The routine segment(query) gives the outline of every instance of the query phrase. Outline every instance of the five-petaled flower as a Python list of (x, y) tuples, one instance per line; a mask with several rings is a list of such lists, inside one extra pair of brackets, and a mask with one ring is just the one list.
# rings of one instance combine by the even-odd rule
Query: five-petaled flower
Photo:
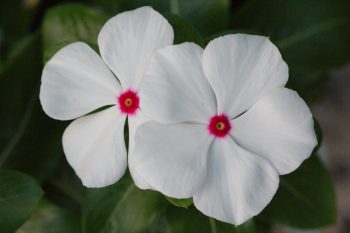
[(203, 213), (225, 222), (238, 225), (260, 212), (270, 201), (278, 188), (279, 176), (293, 171), (310, 155), (317, 142), (313, 126), (313, 119), (309, 109), (297, 93), (284, 87), (288, 79), (288, 67), (282, 58), (277, 48), (266, 37), (239, 34), (217, 38), (210, 42), (204, 50), (195, 44), (187, 43), (167, 47), (156, 51), (147, 69), (144, 81), (140, 87), (140, 105), (146, 115), (156, 121), (149, 121), (141, 125), (136, 132), (133, 158), (136, 172), (153, 188), (173, 198), (188, 198), (193, 196), (195, 206)]
[[(124, 137), (124, 126), (128, 115), (129, 137), (129, 152), (133, 151), (135, 130), (137, 126), (147, 120), (139, 106), (140, 98), (140, 92), (139, 87), (143, 80), (145, 68), (154, 50), (172, 44), (174, 35), (173, 29), (166, 19), (150, 7), (143, 7), (132, 11), (121, 13), (107, 21), (99, 33), (98, 42), (101, 57), (87, 45), (81, 42), (71, 44), (61, 49), (46, 65), (43, 71), (40, 98), (44, 111), (53, 118), (61, 120), (70, 120), (78, 118), (71, 123), (65, 131), (63, 137), (63, 148), (68, 161), (82, 181), (86, 187), (103, 187), (114, 183), (122, 177), (126, 169), (128, 160), (131, 174), (136, 184), (140, 187), (147, 188), (147, 184), (134, 172), (131, 156), (127, 159)], [(88, 114), (104, 106), (109, 108), (96, 113)]]

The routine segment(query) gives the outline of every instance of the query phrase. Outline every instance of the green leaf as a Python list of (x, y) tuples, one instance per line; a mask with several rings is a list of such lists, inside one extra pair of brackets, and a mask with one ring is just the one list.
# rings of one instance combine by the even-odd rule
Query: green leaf
[(83, 228), (85, 233), (137, 233), (142, 232), (148, 228), (156, 218), (158, 215), (158, 211), (163, 207), (166, 202), (160, 194), (153, 191), (142, 191), (135, 186), (128, 175), (116, 184), (102, 189), (89, 189), (88, 192), (85, 205), (83, 206), (84, 210), (83, 215)]
[(38, 183), (31, 177), (22, 173), (14, 171), (4, 170), (0, 170), (0, 225), (1, 233), (11, 233), (19, 227), (29, 216), (33, 212), (42, 196), (43, 192), (40, 187)]
[(204, 233), (255, 233), (254, 222), (250, 221), (236, 228), (232, 225), (217, 221), (204, 215), (192, 206), (185, 208), (176, 207), (168, 203), (161, 194), (151, 191), (140, 190), (134, 185), (129, 177), (125, 177), (116, 184), (102, 189), (89, 189), (84, 207), (83, 216), (83, 232), (87, 233), (91, 232), (98, 233), (162, 233), (166, 232), (173, 233), (195, 233), (199, 232)]
[(61, 142), (64, 126), (65, 128), (66, 123), (58, 122), (48, 117), (43, 111), (38, 98), (39, 93), (37, 87), (30, 98), (25, 112), (20, 121), (19, 125), (8, 143), (0, 155), (7, 158), (2, 165), (6, 168), (19, 170), (28, 173), (33, 176), (41, 182), (45, 181), (53, 175), (61, 161), (64, 157)]
[(165, 213), (161, 215), (163, 219), (157, 223), (162, 226), (161, 230), (154, 231), (158, 233), (164, 232), (179, 233), (195, 233), (199, 232), (204, 233), (254, 233), (255, 229), (253, 220), (248, 221), (245, 223), (235, 228), (233, 225), (221, 222), (209, 217), (205, 216), (194, 207), (192, 206), (186, 209), (170, 206), (166, 209)]
[(323, 80), (327, 71), (333, 68), (347, 63), (350, 59), (350, 23), (348, 10), (350, 7), (350, 2), (346, 0), (333, 1), (325, 0), (317, 1), (317, 5), (313, 0), (298, 1), (290, 0), (273, 0), (266, 4), (266, 2), (258, 0), (249, 0), (234, 14), (232, 21), (235, 29), (246, 29), (254, 31), (258, 34), (269, 36), (274, 43), (280, 48), (283, 57), (289, 65), (290, 71), (290, 79), (288, 85), (294, 89), (298, 90), (303, 95), (309, 94), (306, 92), (312, 89), (314, 85)]
[(175, 35), (174, 36), (174, 44), (177, 44), (185, 42), (192, 42), (196, 43), (201, 46), (205, 45), (204, 44), (203, 39), (196, 29), (188, 22), (183, 18), (179, 16), (168, 13), (164, 15), (172, 26), (174, 30)]
[(257, 230), (255, 223), (253, 219), (251, 219), (242, 224), (236, 227), (235, 226), (235, 231), (238, 233), (252, 233), (256, 232), (256, 228)]
[(189, 206), (193, 204), (193, 200), (192, 198), (184, 199), (177, 199), (165, 196), (168, 201), (174, 205), (178, 207), (188, 208)]
[(209, 35), (229, 28), (230, 14), (230, 0), (200, 0), (202, 1), (194, 0), (171, 0), (172, 5), (171, 9), (173, 13), (179, 14), (187, 19), (204, 35)]
[(0, 107), (1, 111), (0, 118), (0, 164), (7, 168), (19, 170), (28, 173), (42, 182), (52, 175), (58, 164), (63, 157), (63, 153), (61, 149), (61, 137), (63, 124), (52, 120), (44, 114), (41, 108), (38, 97), (40, 80), (42, 70), (41, 41), (39, 34), (35, 34), (23, 39), (12, 53), (6, 65), (5, 69), (0, 75)]
[[(95, 49), (97, 50), (97, 37), (100, 30), (108, 17), (100, 12), (95, 10), (90, 9), (79, 4), (65, 4), (49, 10), (44, 19), (43, 27), (44, 59), (46, 61), (52, 57), (59, 49), (73, 42), (80, 41), (86, 42)], [(182, 17), (168, 13), (165, 16), (172, 25), (175, 32), (175, 43), (190, 42), (194, 42), (200, 45), (203, 45), (203, 39), (194, 27), (184, 19)]]
[(0, 117), (1, 130), (0, 137), (0, 148), (2, 148), (10, 136), (13, 129), (18, 125), (17, 121), (24, 114), (28, 100), (32, 94), (32, 90), (35, 89), (38, 83), (42, 66), (41, 58), (40, 37), (37, 35), (32, 35), (22, 39), (12, 53), (10, 58), (5, 66), (3, 71), (0, 75), (0, 108), (1, 112)]
[(303, 163), (299, 169), (289, 175), (281, 176), (280, 186), (275, 196), (272, 201), (263, 212), (261, 217), (265, 220), (298, 228), (318, 228), (329, 225), (335, 222), (336, 216), (336, 208), (334, 188), (329, 175), (326, 169), (316, 155), (313, 155)]
[(78, 217), (74, 214), (64, 210), (45, 200), (42, 200), (39, 205), (37, 209), (25, 223), (25, 224), (20, 227), (15, 233), (47, 233), (48, 231), (51, 233), (76, 233), (80, 232), (80, 222)]
[(49, 10), (44, 17), (42, 29), (44, 49), (44, 60), (46, 61), (52, 57), (58, 50), (66, 45), (77, 41), (81, 41), (90, 44), (94, 49), (97, 43), (97, 37), (100, 30), (108, 18), (108, 17), (99, 11), (88, 8), (81, 4), (63, 4), (65, 5), (60, 5)]
[(88, 0), (98, 7), (102, 7), (105, 11), (110, 13), (114, 15), (118, 13), (130, 10), (133, 10), (140, 7), (147, 6), (151, 6), (156, 10), (160, 12), (163, 12), (170, 11), (170, 0), (120, 0), (116, 1), (104, 0)]
[(229, 28), (229, 24), (230, 0), (200, 0), (202, 1), (194, 0), (121, 0), (117, 1), (99, 0), (89, 0), (95, 5), (102, 8), (113, 15), (128, 10), (133, 10), (139, 7), (146, 6), (151, 6), (158, 11), (162, 13), (169, 12), (184, 17), (189, 21), (205, 35), (209, 35)]
[(259, 214), (258, 216), (254, 218), (255, 222), (255, 229), (259, 229), (256, 231), (259, 233), (272, 233), (273, 231), (273, 224), (271, 222), (267, 222), (260, 219)]

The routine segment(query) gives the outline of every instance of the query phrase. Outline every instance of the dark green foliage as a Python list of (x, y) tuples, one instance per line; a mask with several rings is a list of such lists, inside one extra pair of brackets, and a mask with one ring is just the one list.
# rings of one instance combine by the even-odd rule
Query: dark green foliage
[(28, 220), (18, 229), (16, 233), (47, 233), (48, 231), (51, 233), (76, 233), (80, 232), (80, 222), (78, 216), (64, 210), (45, 200), (42, 200), (39, 204), (38, 208), (36, 210)]
[[(67, 124), (50, 119), (42, 110), (38, 96), (43, 65), (60, 49), (66, 45), (78, 41), (85, 42), (98, 52), (97, 38), (100, 30), (109, 17), (126, 10), (131, 10), (144, 5), (149, 5), (163, 14), (174, 28), (175, 38), (173, 43), (194, 42), (204, 48), (208, 41), (220, 35), (235, 33), (258, 34), (268, 36), (279, 48), (290, 69), (290, 80), (288, 85), (307, 98), (314, 85), (318, 85), (326, 77), (329, 70), (344, 64), (350, 60), (350, 32), (349, 1), (343, 0), (332, 1), (328, 0), (313, 1), (273, 0), (268, 2), (260, 0), (246, 0), (232, 12), (228, 0), (114, 0), (89, 0), (84, 3), (60, 3), (46, 10), (43, 1), (28, 8), (28, 1), (5, 1), (0, 4), (0, 163), (1, 169), (12, 169), (27, 173), (33, 177), (14, 171), (0, 170), (0, 233), (39, 233), (43, 232), (86, 233), (241, 233), (270, 232), (275, 223), (303, 229), (322, 227), (334, 223), (336, 210), (333, 184), (326, 169), (315, 154), (322, 141), (321, 129), (315, 118), (315, 128), (319, 143), (312, 156), (303, 163), (295, 172), (281, 177), (280, 187), (273, 200), (261, 214), (238, 227), (209, 218), (196, 210), (191, 199), (178, 200), (164, 196), (156, 192), (137, 189), (128, 174), (116, 184), (102, 189), (85, 189), (64, 159), (61, 143), (62, 132)], [(38, 204), (43, 194), (39, 182), (46, 193), (45, 199)]]
[(28, 218), (31, 213), (36, 207), (39, 201), (43, 194), (43, 192), (39, 185), (37, 181), (31, 177), (22, 173), (16, 171), (4, 170), (0, 170), (0, 225), (1, 233), (11, 233), (15, 230)]
[(298, 170), (288, 175), (282, 176), (281, 175), (280, 186), (273, 200), (263, 212), (261, 216), (263, 219), (277, 223), (295, 227), (309, 229), (318, 228), (332, 224), (335, 222), (336, 213), (335, 192), (330, 177), (324, 166), (316, 155), (313, 155), (303, 163)]
[(94, 5), (100, 7), (113, 15), (123, 11), (130, 10), (143, 6), (151, 6), (158, 11), (162, 13), (170, 12), (173, 14), (179, 15), (185, 18), (197, 28), (204, 35), (209, 35), (229, 28), (230, 8), (230, 0), (121, 0), (117, 1), (101, 0), (103, 1), (95, 0), (88, 0)]
[(95, 49), (97, 48), (97, 36), (104, 23), (107, 21), (108, 17), (101, 12), (84, 6), (80, 4), (66, 4), (54, 8), (48, 11), (45, 16), (43, 23), (42, 30), (43, 37), (44, 59), (46, 61), (52, 57), (59, 49), (71, 43), (79, 41), (87, 43)]
[(88, 192), (86, 202), (84, 206), (83, 223), (84, 232), (89, 233), (136, 233), (145, 231), (151, 224), (159, 214), (159, 211), (166, 202), (160, 194), (153, 191), (142, 191), (135, 186), (130, 177), (125, 177), (116, 184), (106, 188), (98, 189), (90, 189)]

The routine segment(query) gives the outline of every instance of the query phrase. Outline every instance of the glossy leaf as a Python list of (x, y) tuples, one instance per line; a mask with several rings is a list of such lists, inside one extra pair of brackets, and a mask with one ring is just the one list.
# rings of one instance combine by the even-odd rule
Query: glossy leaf
[(6, 170), (0, 170), (0, 225), (1, 233), (11, 233), (19, 227), (29, 216), (35, 209), (41, 198), (43, 193), (38, 183), (31, 177), (25, 174), (14, 171)]
[(274, 43), (280, 48), (283, 57), (289, 65), (290, 71), (290, 79), (288, 85), (294, 89), (301, 91), (303, 95), (308, 95), (306, 91), (311, 89), (313, 85), (324, 79), (325, 73), (330, 69), (344, 64), (350, 60), (350, 23), (350, 19), (348, 11), (350, 8), (350, 2), (346, 0), (333, 1), (325, 0), (321, 0), (316, 3), (312, 0), (299, 1), (287, 0), (271, 0), (267, 5), (264, 1), (256, 0), (247, 0), (235, 13), (232, 20), (235, 29), (241, 29), (250, 30), (262, 35), (269, 36)]
[(108, 17), (99, 11), (91, 9), (81, 4), (63, 4), (65, 5), (60, 5), (51, 9), (47, 12), (43, 21), (43, 25), (42, 29), (44, 50), (44, 60), (46, 61), (52, 57), (59, 49), (71, 43), (78, 41), (82, 41), (87, 43), (95, 49), (97, 42), (97, 37), (100, 30), (108, 18)]
[(116, 184), (102, 189), (89, 189), (84, 207), (83, 220), (83, 228), (85, 233), (137, 233), (142, 232), (148, 228), (157, 217), (160, 209), (163, 207), (166, 202), (160, 194), (153, 191), (144, 191), (137, 188), (132, 181), (130, 177), (126, 176)]
[(281, 176), (280, 186), (273, 200), (263, 212), (261, 217), (265, 220), (298, 228), (318, 228), (335, 223), (336, 216), (336, 208), (334, 188), (329, 175), (326, 169), (316, 155), (313, 155), (303, 163), (299, 169), (289, 175)]
[(45, 200), (42, 200), (36, 210), (31, 216), (15, 233), (48, 233), (46, 232), (55, 233), (76, 233), (80, 232), (80, 222), (78, 216), (64, 210)]

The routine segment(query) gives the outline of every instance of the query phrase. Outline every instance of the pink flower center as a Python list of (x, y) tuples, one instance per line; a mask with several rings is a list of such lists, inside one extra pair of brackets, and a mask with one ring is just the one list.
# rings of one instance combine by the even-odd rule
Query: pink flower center
[(118, 98), (118, 101), (120, 109), (123, 114), (134, 115), (135, 115), (137, 110), (138, 110), (140, 101), (137, 92), (130, 89), (120, 94)]
[(231, 124), (228, 117), (224, 114), (220, 114), (222, 115), (218, 115), (211, 117), (211, 118), (209, 122), (208, 129), (209, 133), (215, 136), (216, 137), (224, 138), (230, 131), (232, 128)]

